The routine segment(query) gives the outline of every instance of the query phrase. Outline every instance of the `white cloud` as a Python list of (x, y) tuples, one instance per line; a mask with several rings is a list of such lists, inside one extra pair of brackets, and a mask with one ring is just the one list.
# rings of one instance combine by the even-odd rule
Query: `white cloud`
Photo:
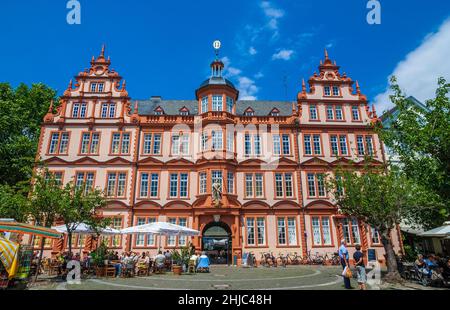
[[(237, 79), (238, 83), (237, 88), (239, 91), (239, 98), (242, 100), (257, 100), (256, 94), (260, 90), (256, 85), (254, 80), (242, 75), (242, 70), (231, 66), (231, 61), (228, 57), (224, 57), (221, 59), (225, 66), (224, 73), (224, 77), (229, 78), (233, 77), (233, 78)], [(256, 75), (262, 75), (259, 77), (263, 77), (262, 72)]]
[(239, 96), (241, 100), (257, 100), (256, 94), (259, 90), (260, 89), (256, 86), (254, 81), (247, 77), (243, 76), (238, 78), (238, 89), (240, 93), (240, 95)]
[[(438, 78), (442, 76), (450, 81), (450, 61), (448, 60), (450, 41), (450, 19), (447, 19), (441, 26), (437, 32), (427, 35), (420, 46), (406, 56), (396, 67), (392, 74), (396, 76), (399, 84), (403, 91), (409, 96), (413, 96), (422, 102), (434, 97)], [(384, 92), (376, 96), (374, 101), (378, 111), (382, 112), (392, 107), (389, 97), (391, 93), (388, 86)]]
[(254, 75), (255, 80), (256, 79), (259, 79), (264, 77), (264, 74), (262, 72), (258, 72), (258, 73)]
[(279, 52), (272, 55), (272, 60), (290, 60), (295, 51), (291, 50), (289, 50), (283, 49), (279, 51)]
[(273, 30), (273, 38), (274, 38), (278, 37), (279, 33), (278, 32), (278, 20), (285, 16), (285, 11), (281, 9), (279, 9), (273, 6), (271, 2), (267, 1), (262, 1), (260, 6), (262, 9), (265, 15), (268, 19), (268, 22), (266, 26), (270, 29)]
[(249, 54), (252, 55), (256, 55), (258, 52), (253, 46), (249, 48)]

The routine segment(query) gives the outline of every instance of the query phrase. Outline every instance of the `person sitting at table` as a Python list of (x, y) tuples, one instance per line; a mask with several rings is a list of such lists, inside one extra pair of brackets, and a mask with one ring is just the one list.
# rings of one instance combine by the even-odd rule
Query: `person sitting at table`
[(201, 256), (200, 257), (198, 261), (197, 270), (197, 271), (202, 272), (209, 272), (210, 261), (209, 260), (208, 256), (207, 256), (205, 251), (203, 251)]
[(162, 254), (162, 251), (159, 251), (157, 256), (156, 254), (154, 261), (155, 263), (155, 266), (156, 270), (163, 270), (165, 266), (166, 256)]
[(189, 265), (192, 266), (190, 265), (194, 266), (195, 270), (194, 268), (195, 273), (197, 270), (197, 266), (199, 258), (199, 255), (196, 254), (198, 254), (195, 250), (189, 260)]

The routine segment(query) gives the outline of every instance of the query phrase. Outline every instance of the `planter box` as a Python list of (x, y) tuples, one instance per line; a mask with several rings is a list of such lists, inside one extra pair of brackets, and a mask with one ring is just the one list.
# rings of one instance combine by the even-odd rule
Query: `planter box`
[(173, 265), (172, 270), (174, 274), (179, 276), (182, 275), (182, 266), (174, 266)]

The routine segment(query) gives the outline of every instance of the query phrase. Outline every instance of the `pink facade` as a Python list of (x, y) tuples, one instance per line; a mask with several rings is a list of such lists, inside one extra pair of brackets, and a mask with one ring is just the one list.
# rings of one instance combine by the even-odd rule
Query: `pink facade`
[[(339, 68), (326, 55), (318, 70), (308, 81), (309, 91), (304, 82), (296, 102), (274, 101), (241, 101), (237, 90), (230, 81), (222, 77), (223, 63), (216, 59), (212, 64), (212, 76), (197, 89), (193, 100), (165, 100), (155, 96), (149, 100), (131, 101), (124, 80), (112, 69), (103, 49), (101, 55), (92, 60), (90, 69), (78, 74), (61, 97), (61, 104), (55, 112), (52, 106), (44, 120), (37, 157), (64, 182), (85, 182), (91, 186), (105, 190), (109, 200), (102, 216), (111, 217), (115, 228), (122, 228), (154, 221), (169, 221), (199, 230), (202, 236), (191, 239), (142, 236), (127, 236), (110, 238), (110, 245), (119, 251), (126, 250), (155, 252), (160, 245), (167, 249), (177, 248), (191, 241), (200, 251), (226, 239), (225, 257), (229, 258), (251, 251), (258, 257), (262, 252), (311, 254), (336, 252), (341, 239), (345, 238), (349, 245), (361, 244), (364, 250), (373, 249), (379, 259), (383, 259), (383, 249), (376, 232), (356, 219), (347, 219), (340, 216), (331, 196), (326, 191), (322, 177), (349, 160), (361, 162), (366, 154), (372, 154), (374, 166), (384, 161), (383, 150), (377, 135), (367, 126), (378, 119), (375, 111), (370, 111), (366, 98), (350, 78), (339, 73)], [(60, 240), (47, 245), (48, 254), (62, 250), (66, 241)], [(84, 250), (90, 250), (94, 243), (88, 238), (79, 242)], [(396, 232), (391, 236), (397, 251), (402, 247), (398, 236)], [(214, 196), (213, 186), (219, 186), (219, 196)]]

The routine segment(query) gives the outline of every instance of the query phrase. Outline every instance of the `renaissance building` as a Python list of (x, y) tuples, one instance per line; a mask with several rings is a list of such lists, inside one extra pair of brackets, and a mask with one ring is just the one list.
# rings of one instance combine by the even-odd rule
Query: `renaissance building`
[[(112, 249), (155, 253), (160, 246), (166, 249), (180, 248), (191, 243), (199, 250), (207, 250), (215, 263), (230, 263), (233, 257), (241, 257), (243, 252), (253, 252), (258, 259), (262, 252), (312, 254), (331, 254), (336, 252), (341, 239), (345, 239), (348, 246), (359, 244), (374, 258), (383, 260), (383, 249), (378, 231), (354, 218), (341, 216), (326, 188), (326, 177), (332, 177), (337, 167), (363, 162), (366, 155), (372, 156), (372, 165), (381, 165), (384, 160), (383, 147), (370, 125), (379, 120), (375, 111), (371, 109), (359, 86), (329, 58), (327, 52), (318, 69), (299, 90), (296, 101), (254, 101), (240, 100), (238, 91), (232, 82), (224, 77), (224, 63), (216, 57), (211, 66), (211, 76), (194, 90), (191, 100), (165, 100), (161, 97), (152, 97), (147, 100), (131, 100), (124, 80), (112, 67), (103, 47), (99, 56), (92, 59), (90, 68), (78, 74), (60, 99), (61, 103), (56, 110), (52, 105), (43, 121), (37, 157), (62, 184), (73, 182), (104, 190), (108, 203), (101, 216), (111, 218), (113, 227), (117, 229), (159, 221), (165, 221), (199, 230), (202, 236), (192, 238), (145, 235), (103, 237)], [(91, 237), (73, 236), (74, 249), (89, 251), (95, 245)], [(67, 246), (67, 239), (46, 243), (46, 251), (54, 253), (61, 251)], [(396, 250), (402, 249), (398, 230), (391, 234)], [(35, 239), (36, 246), (42, 241)]]

